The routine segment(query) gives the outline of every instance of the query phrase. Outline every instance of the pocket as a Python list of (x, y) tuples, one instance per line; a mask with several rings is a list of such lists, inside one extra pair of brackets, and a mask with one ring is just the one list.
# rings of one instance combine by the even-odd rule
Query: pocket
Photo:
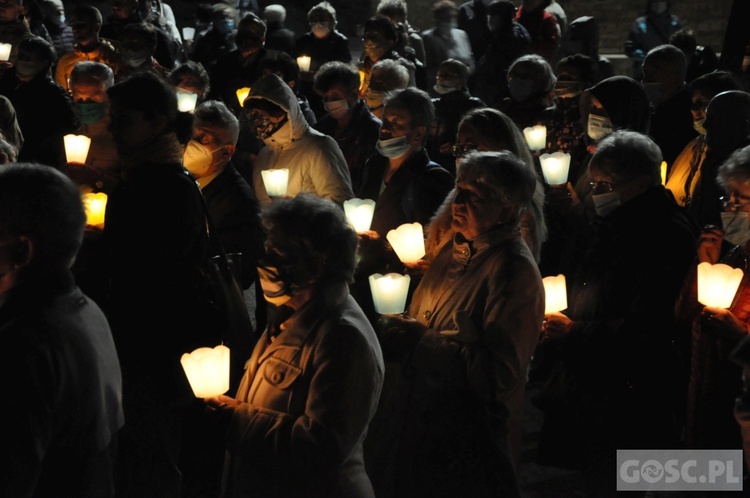
[(288, 389), (301, 374), (302, 370), (298, 367), (275, 358), (272, 358), (265, 362), (263, 369), (263, 377), (266, 382), (277, 389), (282, 390)]

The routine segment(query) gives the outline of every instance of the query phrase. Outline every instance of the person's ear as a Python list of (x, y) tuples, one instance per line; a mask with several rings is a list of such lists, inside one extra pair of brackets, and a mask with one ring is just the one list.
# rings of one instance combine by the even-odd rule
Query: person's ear
[(228, 161), (234, 154), (236, 150), (236, 145), (235, 145), (228, 144), (224, 145), (221, 153), (221, 157), (222, 159), (226, 159)]
[(423, 143), (426, 137), (427, 129), (425, 126), (420, 126), (416, 128), (415, 128), (412, 140), (413, 143), (419, 144)]

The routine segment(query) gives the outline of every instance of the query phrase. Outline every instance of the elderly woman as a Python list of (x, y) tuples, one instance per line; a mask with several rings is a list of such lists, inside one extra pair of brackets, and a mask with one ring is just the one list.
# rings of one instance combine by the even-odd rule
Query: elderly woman
[(373, 468), (373, 480), (379, 497), (518, 496), (518, 490), (508, 443), (508, 428), (521, 422), (527, 368), (539, 337), (544, 309), (544, 290), (536, 263), (519, 230), (523, 212), (532, 201), (538, 181), (529, 165), (509, 152), (473, 152), (459, 164), (452, 210), (453, 241), (444, 245), (416, 289), (406, 315), (383, 315), (381, 341), (386, 352), (403, 359), (403, 375), (383, 419), (387, 429), (383, 431)]
[(381, 349), (371, 325), (349, 293), (347, 286), (354, 272), (357, 236), (346, 221), (342, 210), (333, 202), (307, 194), (299, 194), (296, 198), (276, 200), (263, 214), (263, 223), (267, 233), (266, 249), (267, 257), (261, 270), (263, 294), (281, 305), (276, 316), (256, 345), (235, 398), (221, 396), (205, 400), (210, 406), (230, 417), (227, 438), (228, 443), (223, 497), (263, 496), (267, 498), (296, 496), (313, 497), (349, 496), (366, 498), (375, 496), (364, 466), (362, 444), (380, 395), (384, 371)]

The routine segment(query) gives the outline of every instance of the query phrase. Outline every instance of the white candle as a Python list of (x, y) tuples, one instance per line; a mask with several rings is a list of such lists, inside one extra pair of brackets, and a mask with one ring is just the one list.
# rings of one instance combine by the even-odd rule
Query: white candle
[(10, 56), (12, 45), (8, 43), (0, 43), (0, 61), (8, 61)]
[(184, 41), (190, 41), (194, 39), (195, 32), (195, 28), (193, 27), (183, 27), (182, 32)]
[(545, 291), (545, 314), (549, 313), (562, 311), (568, 307), (567, 302), (566, 280), (564, 274), (560, 274), (556, 276), (550, 276), (543, 278), (543, 283)]
[(524, 128), (523, 132), (526, 140), (529, 147), (532, 151), (540, 150), (544, 148), (546, 143), (546, 127), (542, 125), (536, 125), (536, 126)]
[(288, 183), (289, 169), (287, 168), (282, 168), (280, 169), (265, 170), (261, 171), (262, 178), (268, 195), (272, 197), (276, 197), (286, 195)]
[(660, 167), (661, 181), (662, 185), (666, 185), (667, 169), (667, 165), (666, 161), (662, 161)]
[(568, 178), (571, 155), (569, 154), (561, 152), (556, 152), (552, 154), (543, 154), (539, 157), (542, 170), (545, 181), (550, 185), (561, 185), (566, 183)]
[(384, 275), (377, 273), (369, 276), (369, 280), (375, 311), (381, 314), (395, 314), (404, 313), (410, 280), (409, 275), (402, 275), (395, 273), (391, 273)]
[(403, 224), (397, 228), (388, 232), (386, 238), (393, 248), (400, 260), (404, 263), (414, 262), (419, 260), (425, 255), (424, 234), (420, 223), (416, 222)]
[(91, 141), (89, 137), (82, 135), (68, 134), (64, 136), (64, 144), (66, 155), (66, 159), (68, 163), (74, 163), (85, 164)]
[(699, 302), (705, 305), (722, 308), (729, 308), (731, 305), (740, 283), (743, 277), (743, 269), (733, 268), (723, 263), (711, 264), (707, 262), (703, 262), (698, 265), (697, 282), (698, 287), (697, 298)]
[(178, 91), (177, 94), (178, 110), (181, 112), (187, 112), (191, 113), (194, 112), (197, 101), (197, 94), (190, 92)]
[(346, 201), (343, 204), (346, 217), (349, 222), (358, 233), (364, 232), (370, 229), (375, 207), (375, 201), (370, 199), (364, 199), (354, 198)]
[(196, 398), (203, 398), (217, 396), (229, 391), (230, 357), (230, 350), (226, 346), (220, 345), (214, 348), (203, 347), (182, 355), (180, 361)]
[(97, 193), (85, 193), (83, 196), (83, 200), (86, 216), (86, 225), (103, 228), (104, 224), (107, 200), (107, 195), (101, 191)]
[(306, 72), (310, 70), (311, 57), (309, 56), (301, 56), (297, 58), (297, 63), (301, 72)]

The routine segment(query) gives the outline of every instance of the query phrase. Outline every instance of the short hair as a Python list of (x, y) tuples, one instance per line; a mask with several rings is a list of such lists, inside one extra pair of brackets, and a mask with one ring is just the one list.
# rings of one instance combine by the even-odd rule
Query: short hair
[(638, 132), (627, 130), (617, 130), (603, 139), (597, 146), (597, 150), (590, 160), (589, 168), (598, 170), (610, 176), (618, 181), (625, 182), (633, 180), (644, 175), (650, 177), (653, 185), (661, 184), (660, 166), (663, 159), (659, 146), (648, 136)]
[(501, 24), (507, 24), (512, 21), (517, 11), (517, 8), (513, 2), (509, 0), (495, 0), (486, 7), (487, 14), (493, 16), (498, 16), (501, 20)]
[(71, 11), (70, 16), (71, 18), (75, 17), (79, 19), (101, 25), (103, 22), (103, 17), (99, 9), (91, 5), (76, 5)]
[(356, 254), (358, 242), (357, 234), (347, 221), (341, 207), (332, 201), (307, 193), (301, 193), (290, 199), (280, 199), (264, 210), (261, 216), (263, 225), (267, 232), (276, 231), (284, 242), (284, 249), (289, 259), (294, 262), (295, 271), (291, 272), (294, 280), (291, 284), (307, 284), (311, 278), (315, 278), (317, 283), (339, 281), (352, 282), (356, 264)]
[(511, 151), (517, 156), (533, 165), (533, 158), (529, 150), (524, 137), (515, 122), (506, 114), (492, 107), (479, 107), (467, 111), (461, 119), (458, 126), (458, 130), (468, 127), (477, 132), (494, 148)]
[(168, 75), (169, 82), (175, 86), (177, 86), (187, 78), (194, 82), (196, 87), (203, 89), (203, 94), (206, 95), (210, 90), (210, 76), (202, 63), (191, 60), (187, 60), (187, 61), (175, 67)]
[(750, 146), (745, 146), (734, 151), (718, 169), (717, 180), (717, 184), (724, 189), (725, 193), (729, 191), (732, 185), (750, 185)]
[(714, 96), (722, 92), (732, 90), (742, 90), (742, 86), (734, 74), (727, 71), (717, 71), (702, 75), (694, 79), (688, 86), (691, 92), (699, 92), (710, 99)]
[(33, 264), (38, 268), (70, 268), (75, 260), (82, 243), (86, 219), (84, 208), (78, 187), (64, 174), (49, 166), (33, 163), (11, 163), (0, 168), (0, 217), (5, 235), (18, 236), (25, 236), (34, 243), (35, 249)]
[(32, 53), (39, 57), (42, 60), (52, 65), (58, 58), (53, 45), (42, 37), (36, 36), (31, 36), (22, 39), (19, 43), (18, 48), (19, 52), (23, 51), (28, 53)]
[(307, 15), (308, 19), (315, 13), (324, 12), (331, 16), (335, 27), (337, 23), (337, 16), (335, 8), (327, 1), (323, 1), (313, 6), (309, 11)]
[(514, 78), (521, 78), (528, 81), (534, 90), (530, 94), (535, 97), (554, 90), (556, 81), (556, 77), (552, 68), (548, 62), (542, 57), (536, 54), (529, 54), (517, 57), (508, 69), (507, 77), (508, 81)]
[(158, 40), (157, 30), (155, 26), (148, 22), (142, 21), (128, 24), (123, 28), (119, 40), (124, 45), (127, 38), (143, 43), (153, 51), (156, 49)]
[(239, 121), (232, 111), (221, 101), (213, 100), (209, 100), (200, 104), (195, 108), (194, 115), (194, 126), (205, 126), (210, 128), (219, 141), (221, 145), (236, 145), (239, 137)]
[(592, 83), (596, 77), (597, 69), (596, 61), (591, 57), (583, 54), (577, 53), (561, 58), (556, 65), (556, 73), (558, 78), (564, 68), (569, 67), (577, 71), (580, 76), (580, 81)]
[(445, 68), (449, 70), (453, 74), (461, 81), (463, 87), (465, 87), (469, 79), (470, 71), (467, 65), (461, 61), (457, 59), (449, 58), (440, 63), (438, 72), (440, 68)]
[(669, 38), (669, 44), (673, 45), (681, 49), (686, 54), (693, 54), (697, 47), (697, 41), (693, 29), (686, 26), (674, 32)]
[(178, 109), (176, 93), (158, 76), (152, 72), (136, 73), (124, 81), (116, 84), (107, 90), (110, 102), (114, 102), (125, 108), (143, 112), (146, 119), (152, 120), (159, 116), (166, 117), (169, 129), (175, 129)]
[(431, 9), (432, 13), (435, 18), (441, 18), (445, 14), (455, 14), (458, 12), (458, 8), (456, 4), (453, 0), (438, 0), (432, 5)]
[(398, 40), (398, 32), (396, 27), (392, 21), (385, 15), (377, 15), (368, 19), (367, 20), (364, 25), (364, 37), (367, 38), (369, 33), (378, 32), (387, 40), (395, 42)]
[(214, 8), (213, 4), (206, 2), (199, 2), (196, 7), (194, 11), (195, 16), (196, 20), (200, 23), (207, 23), (211, 22), (213, 16)]
[(492, 202), (504, 205), (511, 205), (516, 207), (516, 215), (514, 221), (519, 222), (524, 209), (528, 207), (532, 200), (538, 181), (534, 169), (510, 151), (501, 151), (493, 152), (487, 151), (479, 152), (475, 151), (468, 154), (457, 167), (456, 179), (472, 181), (483, 193), (488, 195)]
[(263, 16), (267, 23), (281, 23), (285, 21), (286, 17), (286, 11), (285, 7), (279, 4), (272, 4), (266, 6), (263, 12)]
[(103, 84), (106, 90), (114, 85), (114, 72), (109, 66), (103, 63), (94, 61), (84, 60), (74, 64), (70, 74), (68, 84), (70, 88), (79, 84)]
[(396, 18), (406, 20), (408, 16), (408, 8), (406, 2), (402, 0), (381, 0), (377, 6), (376, 10), (376, 14), (385, 16), (389, 18)]
[(379, 59), (372, 67), (370, 71), (370, 84), (372, 87), (373, 74), (377, 73), (376, 80), (380, 80), (385, 87), (384, 89), (373, 88), (374, 90), (387, 91), (406, 88), (408, 86), (410, 77), (408, 69), (401, 63), (397, 60), (393, 59)]
[(408, 111), (411, 118), (411, 126), (414, 128), (423, 126), (429, 131), (434, 120), (435, 112), (431, 97), (423, 90), (413, 87), (407, 88), (395, 91), (388, 96), (385, 101), (385, 106), (388, 107), (402, 109)]
[(266, 23), (253, 12), (247, 12), (240, 20), (238, 26), (238, 30), (247, 30), (251, 32), (254, 37), (263, 38), (266, 34)]
[(674, 45), (668, 44), (663, 44), (658, 46), (657, 46), (648, 51), (644, 59), (644, 64), (648, 61), (657, 61), (663, 64), (667, 64), (676, 75), (680, 76), (684, 81), (687, 71), (687, 60), (682, 50)]
[(347, 91), (352, 91), (359, 88), (360, 84), (359, 70), (351, 64), (349, 64), (339, 61), (330, 61), (323, 64), (315, 74), (313, 86), (316, 93), (323, 93), (327, 91), (335, 84), (339, 84)]
[(293, 57), (287, 53), (279, 50), (280, 51), (269, 51), (260, 61), (259, 66), (261, 69), (267, 69), (276, 74), (279, 71), (284, 82), (290, 82), (298, 80), (300, 73), (299, 65)]

